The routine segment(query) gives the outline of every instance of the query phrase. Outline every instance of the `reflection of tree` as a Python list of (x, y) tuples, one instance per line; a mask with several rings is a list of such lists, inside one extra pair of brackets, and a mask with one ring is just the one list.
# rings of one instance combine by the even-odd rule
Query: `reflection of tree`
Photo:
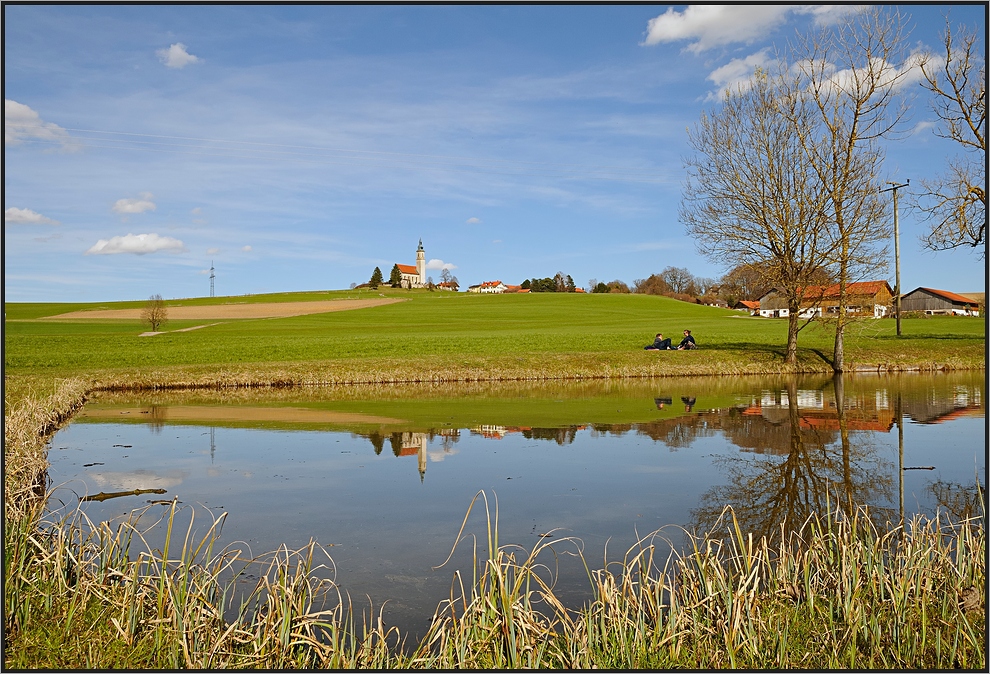
[(944, 509), (953, 519), (959, 520), (977, 516), (985, 516), (983, 501), (986, 486), (975, 483), (969, 486), (939, 480), (928, 485), (940, 508)]
[(671, 448), (681, 448), (688, 447), (697, 437), (712, 437), (715, 433), (715, 428), (712, 424), (712, 418), (717, 415), (699, 414), (695, 415), (660, 420), (634, 425), (638, 434), (647, 436), (655, 441), (662, 442)]
[(571, 427), (553, 428), (538, 428), (526, 429), (522, 431), (523, 438), (532, 439), (542, 439), (554, 441), (559, 445), (571, 444), (577, 435), (578, 426), (569, 426)]
[(150, 405), (145, 412), (148, 414), (148, 423), (153, 433), (160, 434), (166, 423), (168, 407), (161, 405)]
[(373, 446), (376, 455), (380, 455), (383, 450), (385, 437), (381, 433), (377, 432), (371, 432), (368, 436)]
[[(723, 431), (732, 442), (745, 441), (747, 446), (764, 454), (745, 452), (735, 456), (720, 457), (714, 462), (728, 475), (728, 483), (714, 487), (701, 497), (702, 506), (692, 511), (695, 528), (700, 531), (712, 530), (725, 505), (732, 505), (743, 531), (759, 535), (772, 535), (780, 525), (798, 526), (813, 513), (823, 513), (836, 508), (838, 496), (844, 503), (865, 504), (890, 496), (892, 468), (878, 456), (874, 447), (866, 443), (851, 444), (841, 428), (844, 424), (840, 415), (840, 447), (834, 447), (836, 436), (834, 431), (802, 427), (797, 401), (796, 384), (790, 383), (785, 417), (771, 421), (762, 415), (724, 414), (721, 419)], [(877, 508), (870, 512), (878, 521), (891, 514)], [(842, 407), (841, 387), (837, 407)]]
[(395, 456), (400, 456), (403, 448), (403, 440), (401, 432), (392, 432), (389, 438), (390, 445)]

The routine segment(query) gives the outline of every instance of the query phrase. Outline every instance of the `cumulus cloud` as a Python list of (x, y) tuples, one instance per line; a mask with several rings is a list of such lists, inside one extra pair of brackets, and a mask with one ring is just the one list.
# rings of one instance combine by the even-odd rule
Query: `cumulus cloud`
[(41, 224), (58, 225), (58, 221), (51, 219), (29, 209), (24, 209), (13, 207), (8, 207), (4, 213), (4, 220), (5, 224)]
[(180, 69), (188, 65), (198, 62), (200, 59), (192, 54), (188, 53), (186, 45), (180, 43), (176, 43), (167, 48), (157, 50), (156, 53), (162, 63), (166, 66), (170, 68)]
[(38, 113), (28, 106), (9, 99), (5, 99), (5, 136), (4, 141), (6, 145), (13, 145), (32, 140), (59, 144), (64, 149), (78, 149), (66, 130), (53, 123), (43, 121)]
[(809, 5), (793, 7), (795, 14), (812, 15), (817, 25), (831, 25), (837, 23), (849, 15), (859, 13), (865, 11), (869, 5), (835, 4), (837, 5)]
[[(755, 72), (756, 68), (761, 67), (765, 68), (771, 61), (769, 54), (770, 49), (766, 48), (746, 57), (734, 59), (710, 73), (707, 79), (715, 83), (718, 87), (719, 93), (728, 89), (748, 89), (750, 81)], [(715, 98), (716, 94), (709, 94), (709, 99)]]
[(452, 270), (457, 268), (455, 264), (447, 263), (439, 259), (430, 259), (426, 264), (426, 269), (433, 269), (444, 270), (442, 269)]
[(115, 236), (108, 240), (101, 239), (84, 253), (88, 255), (119, 254), (127, 253), (141, 255), (163, 251), (172, 252), (182, 252), (186, 250), (182, 241), (171, 237), (161, 237), (155, 233), (141, 234), (135, 235), (130, 233), (125, 236)]
[(784, 21), (793, 8), (781, 5), (690, 5), (681, 12), (671, 8), (648, 22), (647, 35), (643, 44), (648, 45), (685, 40), (692, 40), (686, 50), (696, 53), (715, 47), (733, 43), (750, 43), (767, 35)]
[(140, 194), (138, 198), (131, 198), (119, 199), (114, 205), (112, 210), (118, 213), (125, 214), (135, 214), (156, 209), (156, 205), (152, 200), (153, 194), (146, 192)]
[(475, 217), (471, 217), (465, 221), (465, 224), (479, 224), (482, 222), (480, 218)]

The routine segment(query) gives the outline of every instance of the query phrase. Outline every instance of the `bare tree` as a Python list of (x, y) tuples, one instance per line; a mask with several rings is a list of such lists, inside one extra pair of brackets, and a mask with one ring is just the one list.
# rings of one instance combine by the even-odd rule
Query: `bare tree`
[(923, 246), (936, 251), (965, 246), (982, 249), (979, 254), (982, 260), (985, 256), (986, 216), (986, 71), (977, 42), (976, 31), (960, 26), (954, 37), (948, 19), (943, 37), (944, 54), (937, 56), (928, 52), (922, 55), (920, 66), (925, 81), (921, 85), (933, 95), (931, 105), (942, 124), (935, 132), (938, 136), (957, 142), (964, 154), (949, 161), (947, 172), (933, 179), (920, 181), (923, 189), (915, 205), (928, 214), (932, 227), (922, 238)]
[(799, 126), (813, 126), (818, 120), (806, 98), (796, 94), (784, 70), (775, 75), (759, 70), (747, 85), (725, 93), (720, 106), (703, 116), (694, 129), (689, 131), (689, 143), (696, 153), (686, 161), (688, 176), (679, 214), (700, 251), (712, 260), (736, 267), (740, 265), (761, 272), (764, 284), (777, 287), (790, 308), (785, 363), (796, 363), (802, 288), (825, 262), (830, 254), (825, 192), (800, 137)]
[(906, 106), (898, 96), (898, 89), (908, 69), (897, 65), (905, 62), (902, 20), (900, 13), (874, 7), (833, 26), (827, 26), (800, 40), (793, 50), (792, 59), (800, 76), (796, 90), (810, 100), (819, 117), (814, 125), (794, 118), (806, 151), (828, 198), (831, 239), (834, 243), (831, 263), (838, 286), (838, 294), (832, 367), (837, 372), (844, 370), (844, 332), (847, 324), (848, 284), (867, 275), (875, 275), (886, 266), (886, 244), (890, 236), (890, 228), (885, 213), (886, 204), (879, 196), (879, 172), (883, 158), (880, 141), (894, 134), (905, 114)]
[(168, 312), (165, 302), (160, 294), (155, 294), (149, 298), (141, 312), (141, 318), (142, 322), (150, 324), (151, 331), (158, 331), (160, 326), (167, 322), (168, 318), (167, 316)]
[(660, 272), (660, 276), (668, 286), (671, 292), (680, 294), (688, 292), (688, 286), (693, 282), (693, 276), (688, 269), (669, 266)]

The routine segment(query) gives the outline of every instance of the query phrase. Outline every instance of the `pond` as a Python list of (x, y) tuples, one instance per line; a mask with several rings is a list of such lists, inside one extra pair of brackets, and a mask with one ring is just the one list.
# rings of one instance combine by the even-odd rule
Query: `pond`
[[(619, 558), (642, 536), (659, 529), (672, 546), (683, 544), (683, 531), (709, 531), (729, 504), (745, 529), (759, 536), (841, 503), (865, 505), (879, 524), (939, 508), (959, 518), (978, 508), (977, 484), (986, 485), (984, 372), (779, 378), (692, 378), (582, 382), (366, 386), (146, 394), (101, 394), (53, 438), (49, 456), (53, 506), (82, 507), (94, 522), (113, 520), (142, 507), (159, 516), (173, 498), (196, 513), (198, 524), (226, 512), (220, 542), (252, 555), (318, 541), (333, 560), (332, 576), (357, 607), (384, 606), (384, 621), (414, 636), (422, 633), (439, 602), (449, 596), (455, 569), (471, 581), (472, 541), (462, 542), (444, 567), (473, 498), (483, 490), (493, 518), (497, 509), (499, 542), (529, 548), (553, 541), (561, 554), (549, 561), (558, 579), (557, 596), (577, 604), (588, 595), (588, 576), (573, 552), (578, 545), (592, 569)], [(464, 531), (477, 537), (479, 555), (484, 555), (487, 527), (483, 502), (474, 506)], [(151, 530), (148, 542), (160, 546), (160, 530)]]

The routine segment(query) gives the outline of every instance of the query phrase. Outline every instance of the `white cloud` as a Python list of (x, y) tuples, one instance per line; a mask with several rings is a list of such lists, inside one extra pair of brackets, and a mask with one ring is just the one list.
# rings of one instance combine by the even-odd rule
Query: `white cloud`
[(446, 263), (439, 259), (430, 259), (426, 264), (426, 269), (445, 269), (452, 270), (457, 268), (456, 265), (450, 263)]
[(200, 59), (192, 54), (188, 53), (186, 45), (179, 43), (174, 43), (169, 48), (157, 50), (156, 53), (163, 64), (170, 68), (180, 69), (186, 66), (199, 61)]
[(73, 150), (78, 148), (71, 138), (66, 130), (53, 123), (42, 121), (39, 114), (28, 106), (9, 99), (5, 99), (5, 134), (4, 141), (6, 145), (15, 145), (25, 141), (35, 140), (58, 143), (65, 149)]
[(793, 8), (781, 5), (690, 5), (681, 13), (672, 8), (648, 22), (647, 37), (642, 44), (647, 45), (685, 40), (693, 40), (686, 50), (696, 53), (718, 46), (739, 42), (750, 43), (767, 35), (785, 20)]
[(207, 249), (206, 253), (211, 255), (216, 254), (220, 252), (220, 248), (213, 247), (208, 249)]
[(814, 17), (815, 23), (820, 26), (836, 24), (847, 16), (865, 11), (868, 7), (867, 5), (835, 4), (837, 5), (812, 5), (800, 6), (793, 8), (796, 14), (810, 15)]
[(58, 225), (58, 221), (46, 217), (29, 209), (24, 209), (13, 207), (5, 209), (4, 216), (4, 222), (12, 224), (45, 224)]
[[(757, 67), (766, 67), (770, 61), (769, 54), (770, 49), (766, 48), (746, 57), (734, 59), (710, 73), (707, 78), (718, 86), (720, 92), (730, 89), (734, 90), (738, 88), (748, 89), (749, 83)], [(714, 94), (708, 97), (713, 98)]]
[(242, 252), (251, 252), (252, 250), (252, 246), (248, 245), (246, 245), (241, 248)]
[(101, 239), (83, 254), (89, 255), (104, 254), (120, 254), (127, 253), (141, 255), (162, 251), (175, 252), (182, 252), (186, 250), (182, 241), (171, 237), (162, 237), (154, 233), (133, 235), (129, 233), (125, 236), (116, 236), (108, 240)]
[(936, 123), (931, 121), (921, 121), (916, 124), (909, 133), (908, 135), (912, 136), (921, 134), (935, 127), (936, 127)]
[(196, 215), (198, 215), (202, 213), (202, 208), (200, 207), (196, 207), (191, 210), (191, 214)]
[(151, 193), (145, 192), (140, 194), (138, 198), (119, 199), (113, 207), (113, 211), (123, 214), (134, 214), (156, 209), (156, 204), (150, 200), (154, 197)]
[(465, 221), (465, 224), (479, 224), (482, 222), (480, 218), (475, 217), (471, 217)]

